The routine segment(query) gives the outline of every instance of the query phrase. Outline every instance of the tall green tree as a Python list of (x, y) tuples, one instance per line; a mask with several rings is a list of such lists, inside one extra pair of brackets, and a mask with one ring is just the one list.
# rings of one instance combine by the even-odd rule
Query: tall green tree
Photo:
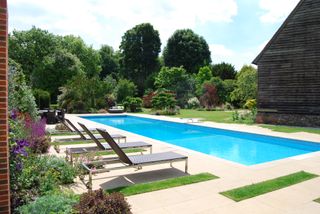
[(98, 51), (94, 49), (90, 46), (86, 45), (83, 40), (79, 37), (73, 36), (74, 35), (69, 35), (61, 38), (61, 47), (66, 50), (78, 57), (82, 64), (83, 64), (85, 73), (86, 73), (89, 78), (99, 75), (100, 71), (101, 71), (100, 60), (100, 56)]
[(112, 47), (107, 45), (102, 45), (102, 46), (99, 51), (100, 56), (101, 60), (101, 67), (102, 69), (100, 73), (100, 78), (102, 79), (106, 77), (108, 75), (117, 76), (119, 72), (120, 67), (119, 66), (119, 59), (117, 55), (114, 51)]
[(238, 105), (242, 107), (248, 99), (256, 99), (257, 95), (257, 71), (253, 66), (249, 65), (244, 65), (241, 69), (239, 73), (237, 75), (236, 82), (236, 86), (235, 90), (231, 93), (231, 98), (234, 102), (238, 102)]
[(38, 88), (49, 92), (53, 101), (55, 102), (59, 93), (59, 87), (63, 86), (69, 80), (74, 76), (79, 74), (83, 72), (83, 66), (79, 59), (74, 55), (70, 53), (65, 50), (57, 50), (50, 55), (46, 56), (43, 60), (43, 62), (36, 67), (32, 75), (32, 83), (35, 88)]
[(210, 51), (207, 43), (204, 38), (196, 34), (190, 29), (185, 29), (181, 30), (177, 30), (169, 39), (165, 48), (163, 52), (163, 57), (165, 66), (172, 67), (178, 67), (182, 66), (190, 73), (197, 73), (200, 67), (202, 67), (211, 63)]
[(121, 60), (123, 68), (122, 71), (122, 75), (126, 78), (132, 80), (137, 86), (141, 96), (145, 87), (145, 80), (157, 70), (159, 66), (158, 55), (160, 51), (161, 43), (158, 31), (154, 29), (152, 25), (148, 23), (144, 23), (138, 25), (131, 29), (126, 32), (122, 38), (120, 47), (120, 51), (122, 56), (122, 60)]
[(219, 77), (223, 80), (228, 79), (235, 79), (237, 72), (234, 66), (228, 63), (222, 62), (223, 63), (215, 64), (212, 67), (212, 72), (213, 76), (215, 76)]
[(38, 66), (42, 64), (45, 57), (52, 53), (57, 49), (58, 41), (57, 37), (45, 30), (40, 29), (33, 26), (30, 30), (22, 31), (18, 31), (14, 30), (9, 36), (9, 57), (21, 65), (21, 66), (26, 78), (26, 81), (29, 82), (32, 73)]

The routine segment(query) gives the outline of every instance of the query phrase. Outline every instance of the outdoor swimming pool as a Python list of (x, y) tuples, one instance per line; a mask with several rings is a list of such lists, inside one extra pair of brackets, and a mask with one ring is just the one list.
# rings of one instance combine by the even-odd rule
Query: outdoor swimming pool
[(252, 165), (304, 154), (317, 151), (320, 151), (320, 144), (309, 142), (269, 136), (227, 130), (200, 126), (189, 124), (172, 122), (133, 116), (124, 115), (122, 116), (82, 116), (82, 118), (127, 131), (182, 147), (200, 152), (249, 166)]

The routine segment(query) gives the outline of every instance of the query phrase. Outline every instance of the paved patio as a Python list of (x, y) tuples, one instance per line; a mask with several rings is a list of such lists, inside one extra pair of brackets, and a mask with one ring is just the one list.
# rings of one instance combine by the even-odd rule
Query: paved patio
[[(320, 175), (320, 152), (308, 154), (252, 166), (246, 166), (172, 145), (93, 122), (85, 120), (74, 115), (65, 115), (74, 122), (79, 121), (85, 122), (90, 128), (101, 127), (107, 128), (109, 132), (123, 134), (127, 136), (129, 141), (142, 140), (153, 144), (153, 152), (174, 151), (178, 153), (187, 155), (189, 158), (189, 173), (194, 174), (202, 172), (209, 172), (220, 177), (219, 179), (199, 183), (127, 197), (128, 201), (132, 206), (133, 213), (223, 213), (270, 213), (274, 214), (281, 213), (320, 213), (320, 204), (312, 201), (320, 196), (320, 177), (250, 199), (239, 202), (235, 202), (219, 194), (219, 192), (293, 173), (302, 170)], [(184, 162), (174, 164), (174, 168), (170, 168), (169, 164), (164, 164), (145, 167), (141, 170), (137, 171), (130, 169), (119, 170), (98, 174), (93, 177), (93, 189), (104, 188), (108, 188), (165, 179), (184, 175)], [(282, 137), (320, 142), (320, 135), (307, 133), (286, 133), (274, 132), (270, 130), (256, 126), (241, 125), (233, 124), (223, 124), (210, 122), (196, 123), (198, 124), (213, 127)], [(86, 191), (85, 187), (78, 179), (76, 183), (70, 187), (78, 193)], [(142, 115), (145, 117), (181, 122), (186, 122), (178, 118), (172, 118), (161, 116)], [(64, 155), (65, 146), (61, 146), (61, 153), (56, 155)], [(52, 148), (51, 153), (56, 153)]]

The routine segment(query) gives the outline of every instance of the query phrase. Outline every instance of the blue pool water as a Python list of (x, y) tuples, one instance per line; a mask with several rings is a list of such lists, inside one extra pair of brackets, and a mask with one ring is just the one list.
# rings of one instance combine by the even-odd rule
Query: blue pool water
[(246, 165), (252, 165), (271, 161), (308, 153), (318, 151), (320, 151), (320, 144), (304, 141), (295, 140), (241, 132), (219, 129), (188, 124), (171, 122), (159, 120), (125, 115), (123, 116), (83, 116), (82, 118), (117, 128), (134, 133), (179, 146), (235, 162)]

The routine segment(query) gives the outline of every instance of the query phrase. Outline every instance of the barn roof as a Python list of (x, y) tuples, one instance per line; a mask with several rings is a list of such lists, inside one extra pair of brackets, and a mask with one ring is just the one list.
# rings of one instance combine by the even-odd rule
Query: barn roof
[(258, 63), (262, 57), (264, 53), (271, 45), (276, 40), (283, 30), (287, 25), (291, 19), (303, 4), (303, 3), (307, 1), (308, 0), (301, 0), (290, 14), (278, 30), (260, 53), (254, 60), (252, 63), (256, 65), (258, 65)]

